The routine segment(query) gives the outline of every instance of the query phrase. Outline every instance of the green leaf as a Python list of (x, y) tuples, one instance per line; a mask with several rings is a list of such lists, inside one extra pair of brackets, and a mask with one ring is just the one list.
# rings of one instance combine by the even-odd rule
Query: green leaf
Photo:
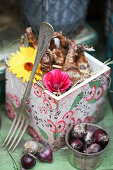
[(53, 138), (56, 139), (57, 139), (60, 133), (55, 132), (54, 134), (53, 132)]
[(45, 139), (48, 140), (48, 136), (44, 130), (38, 126), (37, 126), (40, 132)]
[(95, 100), (94, 98), (88, 102), (88, 104), (90, 103), (94, 103), (98, 100)]
[(89, 83), (90, 88), (91, 88), (95, 85), (97, 89), (101, 84), (101, 82), (99, 81), (92, 81), (90, 82)]
[[(12, 161), (13, 165), (13, 167), (15, 170), (19, 170), (20, 169), (17, 164), (17, 163), (14, 158), (13, 159), (12, 153), (10, 153), (5, 143), (4, 145), (5, 149), (10, 157)], [(4, 140), (0, 132), (0, 137), (3, 144), (4, 142)]]
[(83, 97), (83, 92), (81, 92), (75, 99), (73, 103), (70, 108), (71, 111), (80, 101)]

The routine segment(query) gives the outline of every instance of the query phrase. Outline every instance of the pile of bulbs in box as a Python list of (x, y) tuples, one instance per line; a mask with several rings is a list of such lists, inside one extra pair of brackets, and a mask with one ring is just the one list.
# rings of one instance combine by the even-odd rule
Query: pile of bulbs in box
[[(49, 46), (46, 50), (41, 60), (39, 69), (42, 70), (36, 74), (38, 74), (37, 80), (42, 80), (42, 84), (51, 92), (55, 94), (59, 95), (68, 90), (74, 86), (80, 83), (91, 76), (92, 72), (86, 59), (84, 53), (84, 51), (94, 51), (93, 47), (89, 48), (86, 44), (79, 45), (75, 44), (75, 42), (69, 39), (62, 35), (62, 33), (54, 32), (54, 34)], [(31, 27), (30, 27), (26, 29), (26, 33), (29, 45), (29, 46), (34, 48), (35, 49), (37, 48), (38, 44), (34, 34), (33, 33)], [(33, 66), (29, 63), (27, 63), (24, 67), (27, 71), (31, 71)], [(24, 40), (24, 36), (22, 36), (21, 39), (21, 47), (25, 47)], [(11, 66), (9, 63), (9, 70)], [(53, 78), (54, 82), (51, 82)]]

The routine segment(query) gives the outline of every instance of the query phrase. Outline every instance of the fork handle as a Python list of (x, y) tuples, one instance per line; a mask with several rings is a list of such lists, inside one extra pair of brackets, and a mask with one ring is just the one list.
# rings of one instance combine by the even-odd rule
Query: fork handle
[(21, 103), (24, 107), (26, 105), (26, 101), (29, 95), (31, 88), (34, 76), (36, 72), (38, 66), (42, 57), (42, 56), (44, 53), (46, 49), (47, 48), (48, 48), (50, 42), (53, 35), (54, 31), (53, 27), (49, 24), (45, 22), (43, 22), (40, 27), (39, 32), (38, 42), (38, 46), (35, 60), (32, 71), (30, 77), (30, 78), (25, 91), (23, 97), (21, 101)]

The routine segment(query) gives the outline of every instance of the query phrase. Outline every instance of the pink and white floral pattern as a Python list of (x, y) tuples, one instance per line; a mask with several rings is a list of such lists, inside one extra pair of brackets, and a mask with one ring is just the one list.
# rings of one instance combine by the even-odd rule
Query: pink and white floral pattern
[(43, 102), (46, 106), (47, 107), (51, 110), (52, 110), (52, 106), (48, 100), (44, 99)]
[(82, 121), (79, 117), (76, 122), (76, 124), (78, 124), (82, 123)]
[(62, 132), (65, 128), (65, 122), (63, 120), (59, 120), (61, 121), (58, 121), (57, 126), (57, 133), (58, 133)]
[(47, 110), (45, 106), (44, 105), (41, 109), (43, 114), (47, 114)]
[(68, 130), (69, 129), (73, 126), (75, 125), (75, 120), (73, 116), (65, 125), (65, 134)]
[(42, 95), (42, 90), (38, 88), (34, 90), (34, 94), (38, 97), (41, 97)]
[(56, 126), (51, 120), (47, 119), (47, 123), (48, 121), (50, 131), (54, 133), (56, 132)]
[(20, 106), (20, 102), (19, 98), (15, 95), (14, 96), (14, 102), (15, 106)]
[(14, 98), (12, 94), (7, 93), (6, 96), (8, 99), (8, 100), (12, 100), (10, 101), (14, 102)]
[(15, 113), (11, 105), (7, 102), (6, 103), (6, 113), (11, 120), (13, 120), (15, 117)]
[(96, 86), (94, 85), (91, 90), (90, 92), (86, 97), (86, 101), (90, 101), (94, 96), (96, 92)]
[(83, 122), (86, 123), (90, 123), (91, 120), (89, 116), (85, 117), (85, 118)]
[(63, 117), (62, 119), (65, 121), (66, 121), (72, 118), (73, 114), (73, 111), (68, 111)]
[(103, 94), (104, 90), (103, 86), (99, 86), (97, 90), (96, 89), (96, 93), (94, 97), (96, 101), (97, 100), (100, 99)]
[(37, 89), (38, 87), (39, 86), (35, 83), (33, 83), (32, 86), (33, 89)]

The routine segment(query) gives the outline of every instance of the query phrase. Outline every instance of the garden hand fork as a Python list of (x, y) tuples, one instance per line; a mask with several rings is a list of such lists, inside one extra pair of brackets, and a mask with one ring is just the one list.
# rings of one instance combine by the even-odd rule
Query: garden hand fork
[(12, 102), (16, 114), (11, 127), (7, 136), (4, 141), (3, 146), (8, 147), (6, 148), (10, 151), (11, 149), (12, 151), (13, 152), (19, 143), (25, 132), (28, 126), (29, 122), (29, 114), (27, 110), (26, 109), (26, 105), (28, 96), (30, 92), (33, 80), (35, 74), (40, 61), (46, 49), (47, 48), (48, 48), (50, 41), (53, 35), (54, 31), (53, 27), (49, 24), (45, 22), (43, 22), (40, 27), (39, 31), (38, 44), (37, 52), (34, 64), (30, 77), (29, 81), (26, 87), (26, 89), (24, 93), (23, 98), (21, 100), (21, 104), (20, 106), (16, 108)]

